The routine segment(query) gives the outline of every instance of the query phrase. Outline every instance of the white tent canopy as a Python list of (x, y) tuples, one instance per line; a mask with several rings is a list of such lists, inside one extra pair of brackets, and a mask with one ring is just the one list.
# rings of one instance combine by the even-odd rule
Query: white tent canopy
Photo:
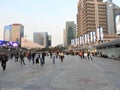
[(21, 47), (26, 48), (30, 48), (28, 49), (35, 48), (41, 48), (41, 49), (46, 47), (43, 46), (38, 44), (26, 39), (27, 38), (22, 38), (21, 41)]

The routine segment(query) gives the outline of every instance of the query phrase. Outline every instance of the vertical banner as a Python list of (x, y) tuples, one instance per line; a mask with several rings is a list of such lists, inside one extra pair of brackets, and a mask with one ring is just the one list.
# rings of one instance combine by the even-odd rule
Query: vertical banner
[(93, 42), (93, 32), (90, 32), (90, 42)]
[(86, 44), (88, 44), (88, 34), (86, 34)]
[(73, 42), (72, 40), (73, 43), (72, 44), (74, 47), (75, 43), (75, 40), (73, 38)]
[(81, 36), (81, 44), (83, 44), (83, 36)]
[(75, 43), (75, 40), (73, 38), (72, 40), (72, 44), (74, 47)]
[(81, 36), (81, 43), (84, 44), (84, 36)]
[(71, 45), (74, 46), (75, 46), (75, 39), (72, 39), (71, 41)]
[(78, 36), (77, 40), (78, 46), (80, 45), (80, 41)]
[(77, 46), (78, 42), (77, 43), (77, 38), (75, 38), (75, 46)]
[(85, 36), (83, 36), (83, 44), (85, 44)]
[(90, 41), (89, 34), (87, 34), (87, 42), (89, 45)]
[(96, 34), (94, 30), (93, 35), (93, 42), (96, 42)]
[(87, 35), (86, 34), (84, 35), (85, 39), (85, 45), (87, 42)]
[(73, 46), (73, 39), (71, 39), (71, 46)]
[(81, 46), (81, 36), (79, 37), (79, 41), (80, 43), (79, 43)]
[(103, 40), (103, 28), (101, 26), (99, 30), (101, 31), (99, 31), (100, 35), (100, 40)]
[(120, 14), (119, 14), (115, 17), (116, 23), (116, 34), (120, 34)]
[(97, 36), (97, 39), (99, 42), (100, 38), (100, 28), (97, 28), (97, 32), (96, 30), (97, 34), (96, 32)]
[(72, 43), (73, 41), (72, 45), (75, 46), (75, 39), (72, 39)]

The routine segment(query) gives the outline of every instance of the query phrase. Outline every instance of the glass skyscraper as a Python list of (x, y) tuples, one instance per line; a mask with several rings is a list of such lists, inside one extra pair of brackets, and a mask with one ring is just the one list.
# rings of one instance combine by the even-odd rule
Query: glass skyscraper
[(34, 32), (33, 35), (33, 41), (38, 44), (42, 45), (46, 47), (48, 47), (48, 33), (46, 32)]
[(10, 41), (11, 37), (11, 25), (8, 25), (4, 27), (4, 32), (3, 35), (4, 33), (3, 38), (5, 41)]
[(71, 40), (76, 38), (76, 23), (75, 25), (74, 21), (67, 21), (66, 24), (66, 28), (64, 32), (64, 39), (65, 37), (64, 42), (64, 46), (67, 47), (71, 45)]

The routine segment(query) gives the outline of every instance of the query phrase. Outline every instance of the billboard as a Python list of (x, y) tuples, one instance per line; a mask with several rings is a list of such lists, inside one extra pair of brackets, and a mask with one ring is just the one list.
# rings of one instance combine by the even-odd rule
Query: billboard
[(0, 46), (4, 46), (11, 47), (18, 47), (20, 45), (16, 42), (12, 42), (1, 40), (0, 41)]

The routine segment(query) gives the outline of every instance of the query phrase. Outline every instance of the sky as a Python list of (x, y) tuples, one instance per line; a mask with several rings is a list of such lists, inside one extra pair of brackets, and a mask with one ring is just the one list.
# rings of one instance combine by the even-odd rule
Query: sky
[[(65, 25), (66, 21), (75, 21), (76, 24), (77, 5), (77, 4), (79, 0), (0, 0), (0, 39), (3, 39), (3, 33), (4, 27), (5, 25), (9, 25), (15, 23), (19, 23), (23, 25), (24, 27), (24, 35), (28, 36), (27, 37), (27, 39), (33, 40), (33, 32), (48, 32), (48, 34), (52, 36), (52, 46), (55, 46), (59, 44), (63, 44), (63, 29), (65, 29)], [(116, 5), (120, 6), (120, 1), (118, 0), (113, 0), (113, 1)], [(105, 1), (107, 0), (103, 0)]]

